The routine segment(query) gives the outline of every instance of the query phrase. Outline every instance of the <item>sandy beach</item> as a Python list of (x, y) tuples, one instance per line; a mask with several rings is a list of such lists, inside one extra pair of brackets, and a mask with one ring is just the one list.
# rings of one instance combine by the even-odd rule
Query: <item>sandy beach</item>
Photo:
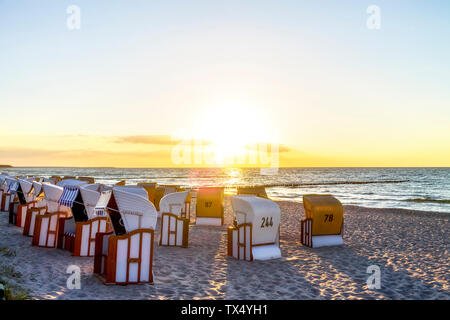
[[(282, 258), (277, 260), (248, 262), (236, 260), (226, 255), (227, 234), (225, 229), (232, 221), (232, 212), (229, 197), (225, 199), (225, 227), (209, 227), (190, 225), (189, 248), (177, 248), (159, 247), (155, 242), (154, 285), (145, 284), (122, 286), (102, 284), (93, 273), (93, 258), (72, 257), (68, 251), (57, 249), (44, 249), (31, 246), (31, 239), (22, 235), (22, 229), (8, 224), (8, 213), (0, 213), (0, 280), (6, 281), (13, 292), (26, 291), (29, 297), (33, 299), (241, 299), (450, 299), (449, 283), (450, 277), (449, 263), (450, 213), (439, 213), (415, 211), (400, 209), (376, 209), (345, 205), (344, 226), (344, 246), (312, 249), (299, 244), (300, 221), (304, 216), (302, 204), (297, 202), (278, 201), (282, 212), (281, 223), (281, 244)], [(81, 289), (70, 290), (66, 286), (68, 275), (65, 271), (69, 265), (78, 265), (82, 270)], [(366, 271), (369, 265), (379, 265), (381, 272), (381, 289), (367, 289), (366, 282), (369, 275)], [(159, 239), (159, 223), (155, 239)], [(191, 218), (193, 223), (195, 214)]]

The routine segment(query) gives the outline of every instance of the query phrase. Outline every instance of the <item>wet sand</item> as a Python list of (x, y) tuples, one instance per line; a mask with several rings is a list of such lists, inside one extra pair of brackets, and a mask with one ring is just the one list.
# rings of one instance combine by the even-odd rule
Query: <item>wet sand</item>
[[(14, 293), (24, 289), (32, 299), (285, 299), (450, 299), (450, 265), (448, 256), (450, 237), (450, 213), (439, 213), (394, 209), (376, 209), (345, 205), (344, 228), (344, 246), (312, 249), (299, 244), (300, 220), (305, 217), (301, 203), (282, 201), (277, 202), (282, 210), (280, 243), (282, 254), (282, 259), (249, 262), (236, 260), (226, 255), (227, 236), (226, 228), (232, 221), (232, 212), (230, 202), (226, 196), (225, 205), (225, 227), (209, 227), (190, 225), (189, 248), (159, 247), (155, 241), (154, 272), (154, 284), (145, 284), (123, 286), (102, 284), (93, 273), (93, 258), (72, 257), (69, 251), (31, 247), (31, 238), (22, 235), (22, 229), (8, 224), (8, 213), (0, 213), (0, 280), (5, 281)], [(70, 264), (81, 267), (81, 289), (67, 289), (66, 282), (69, 276), (65, 271)], [(367, 268), (371, 265), (379, 265), (381, 272), (381, 289), (368, 289), (366, 283), (368, 277)], [(159, 224), (155, 239), (159, 239)]]

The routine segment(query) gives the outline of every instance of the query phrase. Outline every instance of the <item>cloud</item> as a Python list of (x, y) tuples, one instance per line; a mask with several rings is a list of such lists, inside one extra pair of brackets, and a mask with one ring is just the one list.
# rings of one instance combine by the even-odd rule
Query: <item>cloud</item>
[(167, 135), (137, 135), (133, 136), (124, 136), (116, 137), (114, 141), (118, 143), (137, 144), (161, 145), (163, 145), (172, 146), (177, 144), (180, 142), (175, 140), (171, 137)]

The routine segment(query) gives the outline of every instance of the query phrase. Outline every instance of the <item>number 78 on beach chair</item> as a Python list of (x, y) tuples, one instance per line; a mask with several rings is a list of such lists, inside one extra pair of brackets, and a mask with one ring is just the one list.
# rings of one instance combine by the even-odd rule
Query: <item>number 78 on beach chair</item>
[(339, 200), (330, 195), (303, 195), (303, 203), (305, 211), (306, 219), (301, 221), (301, 243), (306, 246), (314, 248), (326, 246), (330, 246), (343, 245), (343, 207)]

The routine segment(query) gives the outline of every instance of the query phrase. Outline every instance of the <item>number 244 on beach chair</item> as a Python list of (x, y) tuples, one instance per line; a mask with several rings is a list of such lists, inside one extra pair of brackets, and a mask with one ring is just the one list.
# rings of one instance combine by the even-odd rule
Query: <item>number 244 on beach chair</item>
[(314, 248), (326, 246), (330, 246), (343, 245), (343, 207), (339, 200), (330, 195), (303, 195), (303, 203), (305, 211), (306, 219), (301, 221), (301, 243), (306, 246)]
[(107, 213), (109, 217), (114, 231), (111, 233), (97, 233), (95, 246), (96, 250), (94, 261), (94, 271), (105, 284), (121, 284), (152, 283), (153, 279), (152, 263), (153, 265), (154, 232), (157, 220), (157, 214), (156, 209), (152, 203), (148, 200), (148, 196), (142, 196), (124, 191), (115, 188), (112, 190), (102, 192), (96, 208), (96, 212), (103, 211)]
[(280, 209), (274, 201), (259, 197), (250, 195), (232, 196), (231, 201), (235, 217), (235, 225), (228, 228), (228, 255), (238, 259), (250, 261), (255, 260), (264, 260), (280, 258), (281, 254), (279, 243)]

